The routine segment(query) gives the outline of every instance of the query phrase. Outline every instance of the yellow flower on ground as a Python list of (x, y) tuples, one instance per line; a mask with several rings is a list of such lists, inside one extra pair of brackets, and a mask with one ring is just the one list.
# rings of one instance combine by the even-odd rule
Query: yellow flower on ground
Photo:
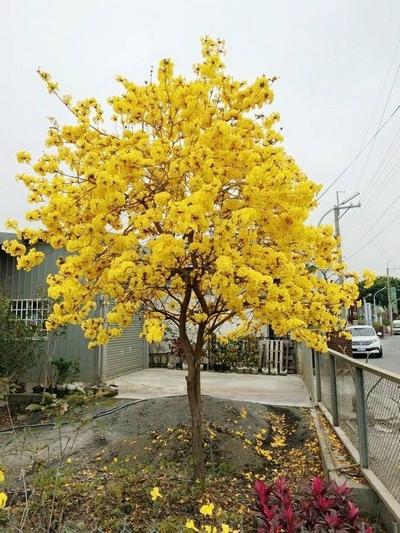
[(7, 495), (5, 493), (1, 492), (0, 493), (0, 509), (4, 508), (6, 505), (7, 499)]
[(5, 478), (4, 474), (0, 469), (0, 482), (3, 482)]
[(198, 532), (199, 530), (200, 529), (196, 528), (193, 520), (187, 520), (186, 524), (185, 525), (186, 528)]
[(210, 515), (208, 516), (212, 516), (214, 505), (213, 503), (208, 503), (210, 504), (204, 504), (200, 509), (200, 513), (204, 515), (205, 516)]
[(150, 492), (150, 494), (152, 498), (153, 501), (156, 501), (158, 497), (159, 498), (162, 499), (162, 495), (160, 494), (159, 489), (158, 487), (154, 487)]

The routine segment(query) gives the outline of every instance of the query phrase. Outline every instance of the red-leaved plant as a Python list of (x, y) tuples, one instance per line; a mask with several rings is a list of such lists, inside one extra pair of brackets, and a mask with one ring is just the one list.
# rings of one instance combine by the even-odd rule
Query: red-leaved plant
[(292, 497), (291, 491), (285, 478), (281, 478), (267, 486), (264, 481), (256, 480), (254, 486), (256, 497), (256, 506), (255, 515), (257, 527), (257, 533), (299, 533), (304, 532), (327, 533), (373, 533), (372, 528), (359, 517), (359, 510), (349, 498), (352, 489), (347, 486), (345, 481), (341, 486), (334, 481), (327, 483), (318, 477), (314, 477), (310, 485), (304, 487), (304, 495), (296, 499)]

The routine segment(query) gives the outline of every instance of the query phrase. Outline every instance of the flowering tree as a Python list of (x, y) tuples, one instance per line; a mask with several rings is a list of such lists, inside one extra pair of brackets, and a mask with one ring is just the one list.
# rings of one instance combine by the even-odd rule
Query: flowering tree
[[(175, 323), (188, 367), (187, 390), (192, 420), (192, 442), (196, 478), (203, 479), (201, 416), (200, 363), (206, 338), (227, 322), (234, 321), (242, 333), (269, 322), (277, 334), (289, 333), (317, 348), (325, 347), (323, 333), (339, 327), (341, 306), (350, 307), (358, 293), (355, 283), (336, 284), (318, 273), (326, 268), (347, 276), (345, 265), (338, 264), (337, 245), (330, 226), (316, 228), (305, 223), (310, 210), (315, 207), (319, 186), (309, 181), (280, 145), (282, 137), (274, 128), (279, 116), (265, 113), (265, 106), (273, 101), (272, 80), (262, 76), (251, 83), (236, 81), (225, 71), (223, 41), (206, 38), (202, 40), (202, 61), (194, 66), (194, 80), (176, 75), (170, 59), (160, 61), (156, 80), (140, 86), (122, 77), (117, 78), (123, 89), (122, 95), (109, 98), (115, 126), (107, 132), (102, 108), (94, 98), (74, 103), (70, 96), (60, 96), (57, 85), (44, 71), (38, 71), (49, 89), (75, 116), (73, 124), (61, 126), (52, 118), (46, 144), (49, 150), (32, 167), (34, 173), (18, 175), (30, 191), (29, 201), (39, 205), (25, 216), (28, 221), (40, 222), (40, 229), (19, 229), (11, 220), (8, 225), (31, 244), (27, 247), (16, 241), (5, 243), (5, 250), (18, 258), (18, 268), (30, 269), (44, 258), (33, 246), (40, 239), (55, 248), (65, 247), (72, 254), (60, 261), (58, 274), (48, 276), (49, 296), (57, 301), (48, 322), (49, 329), (68, 323), (80, 323), (92, 346), (106, 343), (110, 337), (119, 336), (140, 308), (145, 310), (143, 332), (149, 342), (162, 340), (167, 320)], [(115, 300), (115, 307), (105, 320), (89, 317), (100, 292)], [(18, 153), (19, 162), (31, 163), (30, 154)]]

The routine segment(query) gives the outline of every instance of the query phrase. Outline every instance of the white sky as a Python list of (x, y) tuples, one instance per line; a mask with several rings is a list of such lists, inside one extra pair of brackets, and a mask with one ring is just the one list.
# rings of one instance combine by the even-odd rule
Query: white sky
[[(200, 59), (200, 36), (207, 34), (225, 39), (228, 53), (226, 60), (229, 72), (237, 78), (251, 81), (258, 75), (279, 76), (280, 80), (274, 84), (275, 101), (271, 109), (281, 112), (285, 147), (312, 180), (323, 184), (325, 193), (310, 220), (316, 224), (336, 203), (336, 191), (341, 201), (359, 191), (360, 208), (349, 210), (340, 220), (344, 259), (359, 272), (367, 267), (384, 276), (388, 266), (395, 277), (400, 269), (400, 110), (395, 111), (400, 104), (400, 0), (154, 0), (145, 2), (134, 0), (0, 0), (0, 231), (5, 231), (5, 218), (15, 218), (22, 222), (28, 206), (25, 187), (15, 181), (15, 174), (24, 170), (16, 161), (15, 153), (21, 149), (40, 156), (48, 125), (46, 117), (55, 115), (61, 122), (68, 119), (62, 107), (48, 92), (35, 71), (39, 65), (60, 83), (61, 92), (79, 98), (94, 96), (103, 104), (109, 95), (121, 92), (114, 76), (120, 74), (138, 83), (148, 80), (151, 65), (157, 66), (159, 60), (166, 57), (173, 58), (177, 71), (189, 77), (192, 65)], [(344, 175), (334, 182), (393, 112), (393, 116)], [(324, 223), (334, 223), (332, 211), (324, 219)]]

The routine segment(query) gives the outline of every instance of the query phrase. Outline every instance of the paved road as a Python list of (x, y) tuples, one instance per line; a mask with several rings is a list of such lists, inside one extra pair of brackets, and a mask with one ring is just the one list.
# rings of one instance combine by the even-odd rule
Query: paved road
[(386, 336), (382, 341), (383, 355), (382, 359), (377, 359), (373, 358), (369, 360), (369, 364), (376, 367), (384, 370), (388, 370), (400, 374), (400, 334), (395, 336)]

